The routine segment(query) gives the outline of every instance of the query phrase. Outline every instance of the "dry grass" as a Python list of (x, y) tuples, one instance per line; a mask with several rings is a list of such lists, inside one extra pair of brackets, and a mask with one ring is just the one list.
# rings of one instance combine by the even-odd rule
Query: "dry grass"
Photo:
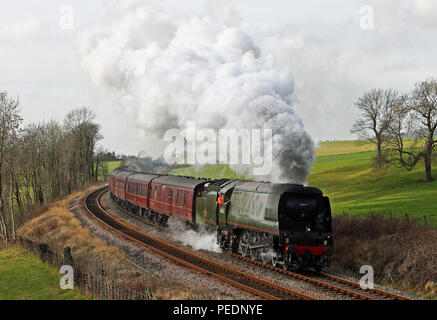
[(158, 274), (146, 275), (137, 268), (126, 262), (125, 255), (123, 251), (117, 247), (108, 245), (105, 241), (97, 237), (88, 229), (82, 226), (82, 224), (69, 209), (71, 202), (82, 196), (84, 192), (94, 190), (100, 186), (94, 186), (84, 190), (75, 192), (64, 198), (34, 212), (34, 218), (22, 225), (18, 231), (18, 235), (23, 238), (46, 243), (55, 251), (62, 252), (65, 246), (69, 246), (75, 263), (95, 274), (104, 274), (113, 280), (121, 287), (132, 289), (138, 292), (144, 292), (150, 289), (154, 299), (217, 299), (224, 298), (211, 291), (200, 287), (190, 286), (184, 282), (158, 278)]
[(402, 289), (411, 291), (429, 298), (437, 298), (437, 230), (430, 227), (420, 226), (412, 222), (399, 220), (390, 221), (376, 216), (367, 218), (345, 217), (335, 217), (333, 222), (335, 237), (335, 249), (332, 259), (331, 270), (360, 278), (359, 270), (362, 265), (371, 265), (374, 269), (376, 282), (387, 284), (395, 284)]
[[(47, 243), (51, 248), (58, 249), (67, 246), (71, 248), (73, 256), (93, 255), (103, 260), (114, 259), (121, 259), (125, 256), (119, 248), (107, 246), (104, 241), (96, 237), (87, 229), (82, 227), (81, 223), (69, 209), (69, 204), (76, 198), (80, 197), (84, 191), (78, 191), (46, 207), (39, 216), (25, 223), (17, 232), (21, 237)], [(90, 190), (96, 188), (91, 186)]]

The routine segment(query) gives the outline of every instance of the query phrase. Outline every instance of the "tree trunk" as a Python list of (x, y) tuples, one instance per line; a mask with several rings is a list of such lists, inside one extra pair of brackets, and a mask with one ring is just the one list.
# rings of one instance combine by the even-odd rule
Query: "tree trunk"
[(430, 182), (434, 180), (432, 176), (431, 167), (432, 169), (432, 155), (433, 147), (432, 143), (427, 142), (426, 152), (424, 156), (425, 170), (425, 180), (426, 182)]
[(9, 197), (10, 205), (11, 223), (12, 238), (15, 240), (16, 239), (15, 226), (14, 207), (13, 187), (14, 184), (12, 172), (10, 172), (10, 192)]

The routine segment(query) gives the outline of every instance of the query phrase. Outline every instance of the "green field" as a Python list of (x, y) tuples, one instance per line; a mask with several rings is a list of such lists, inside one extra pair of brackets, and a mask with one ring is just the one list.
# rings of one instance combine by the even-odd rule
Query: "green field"
[[(308, 184), (319, 188), (330, 197), (333, 213), (337, 215), (345, 212), (349, 215), (368, 215), (372, 213), (389, 215), (391, 211), (392, 217), (405, 217), (405, 212), (411, 218), (423, 223), (425, 214), (427, 222), (437, 226), (437, 180), (431, 183), (423, 183), (424, 173), (423, 163), (421, 162), (410, 172), (402, 168), (391, 168), (384, 170), (373, 170), (372, 165), (372, 159), (375, 153), (373, 144), (356, 141), (334, 141), (332, 142), (321, 142), (317, 150), (317, 159), (308, 178)], [(238, 175), (225, 165), (208, 165), (197, 170), (191, 167), (174, 170), (173, 174), (212, 178), (238, 178)], [(433, 162), (433, 174), (437, 179), (437, 161)]]
[[(104, 164), (106, 164), (108, 167), (108, 173), (109, 173), (113, 170), (121, 165), (122, 161), (105, 161)], [(104, 180), (103, 179), (103, 175), (101, 170), (99, 170), (98, 179), (100, 181)], [(95, 169), (95, 166), (94, 167)]]
[[(371, 151), (337, 155), (319, 156), (308, 179), (308, 184), (320, 188), (330, 197), (333, 211), (336, 215), (345, 212), (349, 214), (370, 214), (371, 212), (389, 214), (397, 216), (407, 214), (418, 219), (424, 219), (422, 215), (427, 215), (427, 221), (437, 225), (437, 181), (430, 183), (424, 183), (424, 169), (420, 165), (411, 171), (400, 168), (390, 168), (386, 170), (372, 170), (372, 158), (375, 153)], [(434, 162), (433, 169), (437, 175), (437, 164)]]
[(120, 166), (122, 161), (107, 161), (109, 172), (110, 172), (116, 168)]
[(18, 248), (12, 247), (0, 250), (0, 300), (81, 300), (88, 299), (88, 297), (81, 295), (77, 289), (71, 290), (64, 290), (60, 289), (59, 282), (62, 275), (54, 268), (43, 262), (33, 254)]
[(198, 178), (212, 178), (217, 179), (221, 178), (236, 179), (245, 179), (245, 176), (237, 174), (234, 170), (230, 169), (228, 165), (222, 164), (216, 165), (206, 165), (201, 167), (197, 169), (194, 167), (186, 167), (172, 170), (170, 174), (179, 175), (190, 176)]

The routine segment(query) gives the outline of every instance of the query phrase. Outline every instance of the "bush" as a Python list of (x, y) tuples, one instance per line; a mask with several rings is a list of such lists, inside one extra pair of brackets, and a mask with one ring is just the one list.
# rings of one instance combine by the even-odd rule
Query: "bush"
[(363, 218), (341, 216), (333, 218), (333, 226), (335, 238), (331, 269), (336, 272), (345, 273), (355, 277), (359, 277), (359, 270), (362, 265), (372, 265), (376, 282), (387, 284), (396, 284), (404, 288), (414, 288), (418, 293), (436, 297), (435, 283), (437, 279), (437, 230), (430, 227), (422, 226), (407, 220), (391, 220), (376, 216)]

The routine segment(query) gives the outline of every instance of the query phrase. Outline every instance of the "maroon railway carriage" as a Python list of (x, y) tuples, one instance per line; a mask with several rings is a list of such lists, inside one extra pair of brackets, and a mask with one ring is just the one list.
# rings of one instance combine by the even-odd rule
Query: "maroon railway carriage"
[(196, 197), (201, 195), (204, 185), (208, 180), (185, 177), (161, 175), (126, 171), (115, 171), (111, 172), (109, 184), (111, 195), (115, 197), (119, 204), (129, 210), (144, 216), (157, 218), (155, 214), (150, 214), (149, 209), (153, 212), (158, 213), (159, 220), (165, 221), (161, 215), (174, 216), (195, 223), (195, 213)]
[(120, 172), (117, 172), (113, 171), (110, 176), (110, 190), (113, 195), (123, 201), (126, 201), (126, 188), (127, 178), (133, 173), (124, 171)]
[(151, 208), (150, 207), (149, 201), (150, 197), (150, 185), (151, 181), (160, 175), (141, 173), (134, 173), (129, 175), (127, 181), (127, 185), (126, 200), (131, 203), (143, 209)]
[(195, 223), (195, 216), (196, 197), (201, 195), (205, 184), (208, 180), (184, 177), (176, 176), (161, 176), (151, 181), (150, 208), (154, 211), (181, 218), (188, 221)]

